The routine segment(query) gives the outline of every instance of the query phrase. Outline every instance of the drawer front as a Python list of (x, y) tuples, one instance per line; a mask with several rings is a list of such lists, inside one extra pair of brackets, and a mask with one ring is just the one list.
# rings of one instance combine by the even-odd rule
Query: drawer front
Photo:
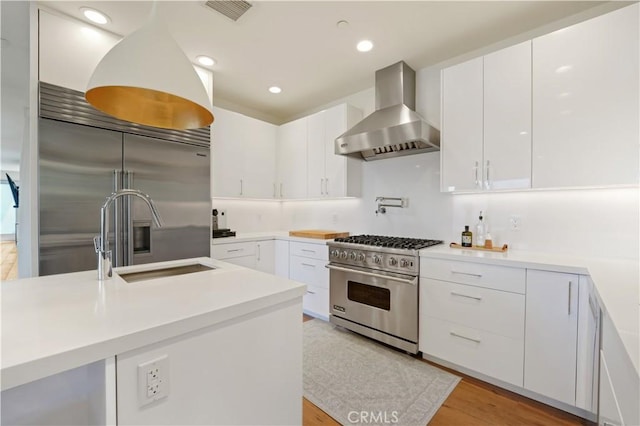
[(524, 268), (517, 268), (491, 265), (487, 265), (479, 263), (445, 260), (426, 258), (420, 258), (420, 276), (433, 279), (459, 283), (512, 292), (521, 294), (525, 294), (525, 288), (526, 276)]
[(317, 244), (298, 242), (290, 242), (290, 254), (293, 255), (317, 259), (324, 260), (328, 260), (328, 246), (325, 244)]
[(328, 289), (311, 285), (307, 285), (307, 292), (303, 298), (303, 309), (310, 314), (315, 316), (319, 316), (323, 318), (329, 318), (329, 293)]
[(256, 252), (255, 246), (255, 242), (241, 242), (243, 243), (238, 243), (220, 244), (212, 245), (212, 258), (221, 260), (226, 259), (245, 256), (254, 256)]
[(314, 259), (297, 256), (290, 256), (290, 272), (289, 277), (293, 280), (299, 281), (306, 284), (328, 289), (329, 287), (329, 271), (325, 266), (327, 261)]
[(458, 365), (506, 382), (523, 387), (524, 340), (520, 339), (513, 339), (432, 317), (422, 317), (420, 324), (419, 348), (423, 353), (434, 356)]
[(434, 317), (511, 338), (524, 339), (525, 315), (525, 296), (519, 294), (429, 279), (420, 279), (420, 315)]

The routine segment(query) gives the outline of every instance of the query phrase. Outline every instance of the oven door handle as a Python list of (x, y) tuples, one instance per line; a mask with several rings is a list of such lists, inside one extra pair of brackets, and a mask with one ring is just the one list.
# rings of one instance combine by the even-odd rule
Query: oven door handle
[(326, 268), (340, 271), (344, 272), (361, 274), (362, 275), (374, 277), (384, 279), (401, 282), (412, 285), (417, 285), (418, 276), (412, 279), (408, 279), (385, 275), (368, 272), (357, 270), (345, 268), (332, 265), (325, 265)]

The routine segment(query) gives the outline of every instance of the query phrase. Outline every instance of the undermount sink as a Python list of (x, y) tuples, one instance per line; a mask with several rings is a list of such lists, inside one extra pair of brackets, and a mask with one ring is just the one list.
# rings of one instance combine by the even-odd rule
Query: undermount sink
[(216, 268), (200, 264), (192, 264), (188, 265), (169, 267), (164, 267), (157, 269), (125, 273), (117, 273), (120, 277), (129, 283), (157, 278), (181, 275), (198, 272), (213, 270)]

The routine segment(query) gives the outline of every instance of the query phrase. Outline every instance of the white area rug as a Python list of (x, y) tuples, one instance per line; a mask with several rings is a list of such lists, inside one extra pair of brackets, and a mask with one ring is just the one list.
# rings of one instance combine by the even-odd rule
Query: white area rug
[(303, 367), (304, 397), (317, 406), (343, 425), (364, 424), (425, 426), (461, 379), (458, 377), (371, 340), (318, 319), (304, 322)]

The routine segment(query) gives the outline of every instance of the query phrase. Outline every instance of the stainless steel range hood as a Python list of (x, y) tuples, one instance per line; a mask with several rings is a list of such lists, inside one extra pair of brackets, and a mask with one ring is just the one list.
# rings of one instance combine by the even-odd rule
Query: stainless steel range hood
[(415, 111), (415, 72), (405, 62), (401, 61), (375, 72), (375, 84), (376, 110), (335, 140), (335, 153), (363, 159), (367, 161), (420, 153), (438, 151), (440, 147), (440, 132), (428, 124)]

